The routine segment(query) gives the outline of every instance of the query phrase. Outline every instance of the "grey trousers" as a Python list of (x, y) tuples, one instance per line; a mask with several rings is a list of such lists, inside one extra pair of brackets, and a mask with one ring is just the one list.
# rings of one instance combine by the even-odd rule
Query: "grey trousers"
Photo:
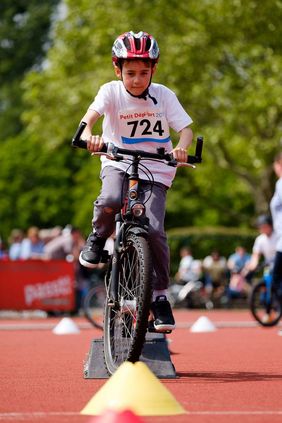
[[(167, 187), (160, 183), (155, 183), (150, 197), (150, 184), (146, 181), (140, 181), (141, 193), (140, 201), (149, 200), (145, 203), (146, 209), (146, 214), (150, 221), (149, 228), (149, 240), (152, 252), (153, 262), (153, 287), (157, 290), (162, 290), (167, 288), (169, 283), (169, 264), (170, 260), (166, 234), (164, 228), (165, 208)], [(106, 166), (101, 172), (102, 187), (99, 195), (94, 204), (94, 210), (92, 223), (93, 229), (99, 237), (107, 238), (115, 231), (115, 215), (121, 208), (128, 185), (128, 181), (123, 171), (112, 166)]]

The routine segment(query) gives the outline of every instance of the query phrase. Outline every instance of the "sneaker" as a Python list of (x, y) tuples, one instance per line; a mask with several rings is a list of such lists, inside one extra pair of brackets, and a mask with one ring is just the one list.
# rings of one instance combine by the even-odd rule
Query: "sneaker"
[(161, 295), (156, 298), (156, 299), (151, 305), (151, 309), (153, 313), (154, 317), (154, 327), (157, 332), (165, 332), (173, 330), (175, 327), (175, 321), (172, 312), (171, 306), (165, 295)]
[(80, 254), (79, 258), (79, 262), (84, 266), (88, 268), (95, 268), (97, 264), (101, 261), (101, 258), (103, 253), (103, 249), (106, 241), (104, 238), (100, 238), (95, 235), (97, 234), (91, 233), (88, 237), (88, 238), (84, 247)]

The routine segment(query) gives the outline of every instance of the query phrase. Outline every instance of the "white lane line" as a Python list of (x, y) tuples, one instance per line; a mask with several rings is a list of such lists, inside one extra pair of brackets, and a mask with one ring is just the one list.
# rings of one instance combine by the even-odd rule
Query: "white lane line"
[(9, 413), (0, 413), (0, 421), (3, 420), (28, 420), (37, 418), (56, 417), (66, 417), (77, 416), (81, 414), (78, 412), (25, 412), (27, 413), (21, 412), (11, 412)]
[[(51, 323), (53, 324), (47, 323), (18, 323), (20, 324), (15, 323), (1, 324), (0, 322), (0, 331), (29, 330), (51, 330), (55, 327), (57, 323)], [(77, 326), (81, 329), (89, 329), (94, 327), (89, 323), (78, 323)]]

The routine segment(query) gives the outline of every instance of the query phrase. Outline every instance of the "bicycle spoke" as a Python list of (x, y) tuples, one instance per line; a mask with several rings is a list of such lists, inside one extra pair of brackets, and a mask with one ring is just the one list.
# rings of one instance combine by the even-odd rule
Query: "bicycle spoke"
[(151, 268), (151, 257), (148, 251), (148, 245), (145, 239), (132, 235), (120, 257), (119, 274), (118, 299), (117, 304), (109, 310), (109, 306), (105, 312), (105, 360), (108, 368), (111, 373), (124, 361), (136, 356), (139, 358), (144, 341), (147, 325), (147, 320), (149, 309), (149, 302), (151, 295), (151, 289), (150, 278), (152, 273)]

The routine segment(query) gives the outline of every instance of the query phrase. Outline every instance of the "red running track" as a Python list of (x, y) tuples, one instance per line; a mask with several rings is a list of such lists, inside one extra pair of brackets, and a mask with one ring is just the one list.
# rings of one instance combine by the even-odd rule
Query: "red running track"
[[(187, 411), (187, 415), (164, 417), (141, 417), (145, 423), (190, 423), (233, 423), (282, 422), (282, 336), (277, 335), (282, 326), (268, 329), (261, 328), (254, 323), (248, 311), (186, 311), (175, 311), (178, 328), (169, 336), (172, 359), (179, 377), (174, 380), (166, 380), (162, 381)], [(51, 329), (58, 323), (59, 319), (21, 320), (0, 320), (0, 372), (1, 376), (0, 395), (0, 422), (69, 423), (87, 423), (90, 417), (79, 415), (80, 411), (106, 381), (83, 378), (83, 363), (90, 346), (91, 340), (101, 336), (100, 332), (91, 328), (82, 318), (73, 319), (82, 329), (78, 335), (54, 335)], [(208, 333), (192, 333), (189, 328), (201, 315), (205, 315), (218, 326), (217, 332)]]

